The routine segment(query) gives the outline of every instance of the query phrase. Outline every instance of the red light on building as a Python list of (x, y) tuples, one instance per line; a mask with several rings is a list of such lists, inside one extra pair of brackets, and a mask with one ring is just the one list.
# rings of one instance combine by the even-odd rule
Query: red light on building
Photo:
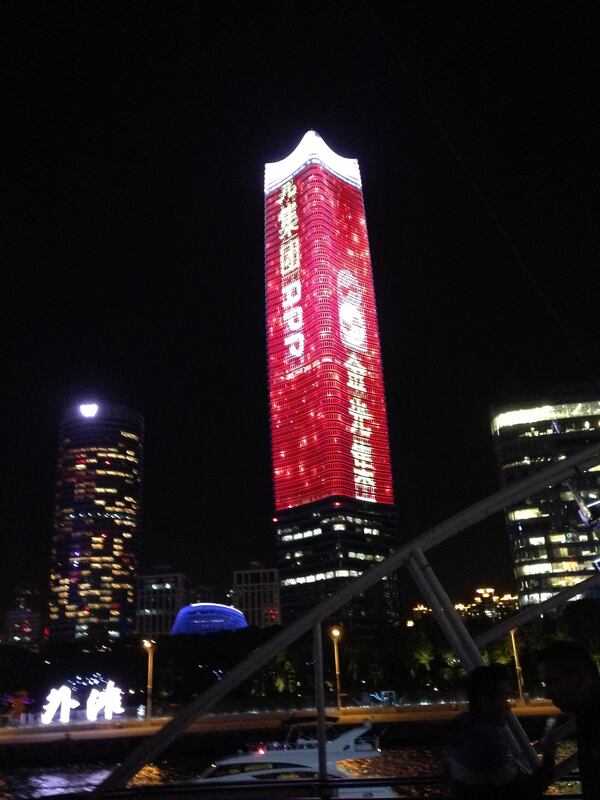
[(272, 446), (276, 510), (291, 508), (334, 495), (392, 505), (393, 499), (384, 390), (374, 292), (358, 162), (335, 155), (315, 132), (308, 132), (294, 152), (281, 162), (267, 165), (265, 175), (267, 325)]

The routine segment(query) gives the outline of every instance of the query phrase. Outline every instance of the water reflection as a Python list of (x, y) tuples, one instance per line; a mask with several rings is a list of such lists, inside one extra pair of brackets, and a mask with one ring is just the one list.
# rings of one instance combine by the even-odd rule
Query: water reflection
[(381, 753), (380, 757), (373, 759), (359, 759), (340, 761), (339, 764), (354, 777), (411, 777), (415, 778), (428, 777), (444, 777), (447, 773), (445, 761), (445, 749), (441, 746), (433, 746), (429, 747), (409, 747), (393, 749)]
[[(29, 800), (80, 791), (90, 790), (99, 783), (110, 773), (106, 765), (83, 765), (7, 770), (5, 774), (9, 793), (5, 797), (21, 800)], [(406, 747), (384, 752), (379, 759), (346, 760), (340, 763), (352, 775), (358, 777), (425, 777), (445, 775), (443, 748), (428, 747)], [(204, 758), (179, 757), (171, 761), (147, 764), (135, 777), (129, 785), (164, 785), (172, 782), (193, 780), (201, 775), (207, 765)], [(420, 787), (420, 796), (441, 797), (439, 789), (427, 793)]]
[[(4, 784), (0, 775), (0, 800), (30, 800), (92, 789), (110, 773), (110, 767), (102, 764), (80, 764), (53, 767), (23, 768), (4, 771)], [(354, 777), (376, 777), (413, 778), (441, 777), (446, 775), (444, 749), (441, 745), (397, 748), (384, 751), (378, 759), (351, 760), (340, 762)], [(135, 776), (130, 785), (164, 785), (172, 782), (193, 780), (199, 776), (207, 765), (205, 757), (178, 756), (171, 761), (163, 761), (147, 765)], [(447, 790), (435, 786), (419, 788), (403, 787), (402, 797), (448, 797)], [(577, 782), (563, 781), (554, 785), (547, 793), (553, 797), (578, 791)]]
[(35, 798), (49, 797), (61, 794), (88, 790), (99, 784), (110, 772), (110, 768), (102, 765), (68, 765), (59, 767), (25, 768), (5, 771), (5, 793), (0, 795), (1, 800), (12, 798), (23, 798), (29, 800)]

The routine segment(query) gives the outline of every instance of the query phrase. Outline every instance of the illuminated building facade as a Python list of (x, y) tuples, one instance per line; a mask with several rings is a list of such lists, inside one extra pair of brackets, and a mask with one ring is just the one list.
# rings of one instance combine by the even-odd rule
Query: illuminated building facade
[[(474, 597), (471, 602), (464, 603), (460, 602), (454, 603), (454, 607), (459, 615), (468, 619), (485, 620), (501, 620), (513, 616), (518, 610), (518, 597), (509, 593), (497, 594), (494, 587), (476, 588)], [(415, 623), (431, 616), (433, 610), (424, 604), (420, 603), (412, 608), (411, 616), (406, 622), (406, 627), (414, 627)]]
[[(600, 557), (600, 538), (597, 515), (600, 510), (600, 465), (580, 473), (577, 479), (547, 489), (507, 509), (506, 522), (512, 551), (515, 577), (519, 587), (519, 605), (537, 603), (549, 598), (564, 588), (578, 583), (593, 573)], [(600, 399), (582, 400), (564, 396), (534, 405), (518, 405), (494, 410), (492, 417), (492, 432), (502, 481), (505, 485), (526, 477), (585, 448), (600, 439)]]
[(277, 569), (266, 568), (259, 564), (253, 564), (249, 569), (233, 571), (233, 579), (232, 598), (234, 606), (242, 611), (249, 625), (263, 628), (278, 624), (280, 620), (280, 598), (279, 575)]
[(459, 603), (455, 604), (455, 608), (460, 615), (470, 618), (499, 620), (507, 618), (513, 615), (518, 611), (518, 596), (507, 593), (501, 595), (496, 593), (494, 587), (484, 587), (476, 589), (473, 600), (467, 604)]
[(74, 640), (111, 641), (135, 630), (135, 583), (139, 539), (143, 460), (143, 418), (125, 407), (90, 403), (69, 409), (62, 418), (59, 433), (51, 562), (49, 616), (50, 640)]
[(137, 632), (148, 636), (169, 634), (178, 612), (187, 602), (187, 579), (185, 575), (176, 572), (168, 567), (157, 567), (153, 573), (139, 576), (137, 583)]
[(297, 615), (390, 553), (396, 528), (384, 390), (373, 282), (358, 161), (336, 155), (315, 132), (309, 131), (288, 158), (265, 166), (265, 193), (266, 304), (271, 432), (277, 539), (283, 622)]

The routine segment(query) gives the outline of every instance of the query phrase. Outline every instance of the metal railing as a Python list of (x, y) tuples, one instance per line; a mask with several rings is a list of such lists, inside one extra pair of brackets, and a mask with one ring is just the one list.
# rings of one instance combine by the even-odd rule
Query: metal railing
[[(383, 796), (375, 791), (384, 787), (395, 792), (395, 797), (416, 800), (427, 798), (449, 798), (453, 796), (452, 784), (447, 775), (433, 775), (426, 777), (409, 777), (351, 778), (322, 781), (314, 779), (266, 780), (233, 783), (209, 786), (196, 783), (171, 783), (166, 786), (144, 785), (109, 791), (106, 796), (108, 800), (263, 800), (307, 800), (311, 798), (337, 798), (351, 795), (352, 800), (369, 800), (374, 797)], [(571, 784), (570, 791), (562, 791), (557, 796), (551, 788), (544, 796), (553, 797), (560, 796), (561, 800), (581, 800), (581, 793), (574, 790)], [(54, 796), (56, 800), (89, 800), (90, 795), (87, 791)], [(576, 783), (576, 776), (565, 776), (560, 782), (570, 784)], [(349, 794), (344, 793), (344, 789), (350, 790)]]

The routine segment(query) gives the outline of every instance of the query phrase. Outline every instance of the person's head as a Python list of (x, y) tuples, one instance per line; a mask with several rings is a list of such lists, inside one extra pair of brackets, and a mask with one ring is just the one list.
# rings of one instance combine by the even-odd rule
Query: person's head
[(490, 664), (492, 665), (478, 667), (468, 674), (466, 688), (469, 707), (472, 713), (493, 724), (500, 725), (506, 721), (510, 709), (508, 701), (511, 691), (511, 677), (507, 668), (500, 664)]
[(593, 693), (599, 689), (600, 681), (595, 663), (587, 651), (580, 645), (571, 641), (558, 641), (541, 650), (537, 656), (538, 671), (545, 688), (545, 694), (561, 710), (568, 713), (583, 713), (589, 705)]

